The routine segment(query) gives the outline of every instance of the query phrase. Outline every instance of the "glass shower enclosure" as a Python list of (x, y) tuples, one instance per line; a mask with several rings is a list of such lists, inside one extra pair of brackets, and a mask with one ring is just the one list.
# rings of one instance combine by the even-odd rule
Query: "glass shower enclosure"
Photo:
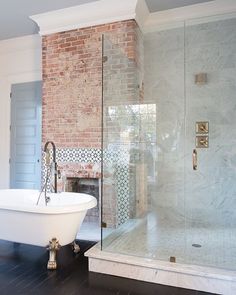
[(129, 255), (187, 264), (191, 264), (236, 270), (236, 212), (236, 29), (236, 15), (224, 15), (179, 23), (172, 27), (148, 33), (143, 35), (137, 27), (136, 34), (136, 57), (129, 57), (119, 44), (119, 37), (108, 34), (103, 35), (103, 157), (102, 204), (102, 250)]

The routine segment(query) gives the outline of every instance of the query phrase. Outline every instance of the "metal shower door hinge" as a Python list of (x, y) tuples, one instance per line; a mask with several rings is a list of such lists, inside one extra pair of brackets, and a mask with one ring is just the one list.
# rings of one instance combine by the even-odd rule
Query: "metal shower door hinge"
[(101, 222), (101, 227), (103, 228), (107, 228), (107, 223), (103, 222)]
[(172, 256), (171, 256), (169, 260), (171, 261), (169, 262), (176, 263), (176, 257)]
[(108, 57), (107, 56), (103, 56), (103, 63), (107, 62), (108, 61)]

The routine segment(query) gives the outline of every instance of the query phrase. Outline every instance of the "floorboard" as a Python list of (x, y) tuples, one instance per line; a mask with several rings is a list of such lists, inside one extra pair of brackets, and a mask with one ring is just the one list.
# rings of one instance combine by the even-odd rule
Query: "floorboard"
[(0, 295), (92, 295), (169, 295), (209, 295), (211, 294), (201, 292), (170, 287), (153, 284), (132, 280), (88, 272), (88, 259), (82, 254), (94, 244), (93, 242), (83, 241), (79, 241), (81, 252), (75, 256), (69, 245), (61, 248), (58, 254), (58, 269), (55, 271), (48, 271), (46, 267), (47, 266), (48, 254), (44, 248), (21, 244), (21, 245), (3, 241), (0, 241)]

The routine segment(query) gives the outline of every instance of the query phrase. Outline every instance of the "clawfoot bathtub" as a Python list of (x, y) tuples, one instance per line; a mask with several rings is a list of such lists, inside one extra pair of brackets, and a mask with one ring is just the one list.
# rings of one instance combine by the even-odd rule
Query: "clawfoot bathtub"
[(96, 199), (92, 196), (85, 194), (64, 192), (56, 194), (52, 193), (48, 194), (51, 200), (46, 207), (45, 204), (44, 195), (42, 194), (39, 204), (36, 205), (39, 194), (39, 192), (35, 190), (18, 190), (10, 189), (8, 190), (0, 190), (0, 239), (20, 243), (28, 244), (37, 246), (48, 247), (49, 255), (48, 269), (56, 269), (56, 251), (62, 246), (72, 243), (75, 239), (76, 235), (79, 230), (88, 209), (95, 207), (97, 203)]

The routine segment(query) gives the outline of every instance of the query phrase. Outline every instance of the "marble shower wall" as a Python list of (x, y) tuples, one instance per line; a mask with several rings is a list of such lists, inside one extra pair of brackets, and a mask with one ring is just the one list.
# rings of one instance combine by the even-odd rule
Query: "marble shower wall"
[[(196, 24), (189, 22), (178, 28), (150, 33), (145, 36), (145, 102), (155, 104), (157, 109), (157, 134), (155, 162), (156, 171), (155, 182), (150, 182), (149, 191), (152, 206), (158, 214), (183, 225), (196, 226), (235, 226), (236, 218), (235, 210), (236, 204), (236, 68), (236, 18), (226, 19), (213, 19)], [(209, 149), (198, 149), (198, 170), (193, 172), (192, 163), (192, 152), (195, 147), (195, 121), (210, 121)], [(207, 73), (207, 84), (200, 86), (195, 84), (195, 75), (199, 73)]]
[(183, 161), (184, 157), (185, 119), (185, 110), (184, 106), (185, 102), (184, 91), (184, 24), (182, 27), (166, 31), (159, 31), (145, 35), (144, 45), (145, 59), (145, 88), (144, 95), (146, 103), (156, 105), (156, 140), (155, 145), (156, 149), (153, 150), (152, 158), (155, 159), (155, 178), (149, 181), (150, 210), (157, 210), (157, 214), (169, 215), (172, 214), (172, 218), (179, 216), (184, 216), (184, 168)]
[[(209, 226), (235, 226), (236, 222), (236, 214), (235, 214), (236, 202), (236, 93), (236, 18), (227, 19), (214, 21), (214, 17), (211, 22), (195, 25), (186, 22), (186, 134), (186, 156), (185, 160), (186, 178), (186, 206), (187, 216), (190, 217), (193, 225), (201, 224)], [(198, 149), (199, 169), (194, 173), (191, 166), (191, 151), (194, 147), (195, 127), (195, 121), (209, 121), (209, 149)], [(194, 75), (202, 72), (207, 73), (207, 85), (198, 86), (194, 82)]]

